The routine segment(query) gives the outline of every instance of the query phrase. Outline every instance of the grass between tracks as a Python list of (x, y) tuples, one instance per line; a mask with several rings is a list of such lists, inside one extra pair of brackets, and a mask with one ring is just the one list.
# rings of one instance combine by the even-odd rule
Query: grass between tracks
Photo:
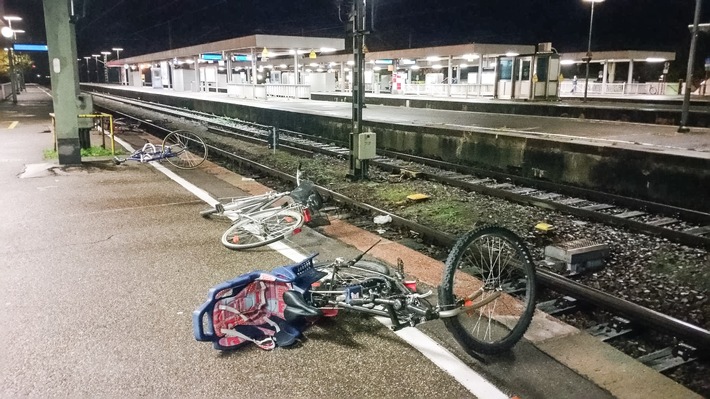
[[(81, 149), (81, 157), (92, 157), (111, 156), (113, 155), (110, 149), (106, 149), (99, 146), (94, 146), (87, 149)], [(44, 159), (58, 159), (58, 154), (56, 150), (51, 150), (47, 149), (43, 151)], [(120, 155), (124, 153), (120, 148), (116, 148), (115, 155)]]

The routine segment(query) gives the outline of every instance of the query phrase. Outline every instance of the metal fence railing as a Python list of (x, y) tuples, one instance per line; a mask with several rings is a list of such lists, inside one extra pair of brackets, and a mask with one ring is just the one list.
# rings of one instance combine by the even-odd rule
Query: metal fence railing
[(0, 100), (3, 100), (7, 98), (12, 94), (11, 87), (11, 83), (4, 83), (0, 84)]
[[(679, 95), (679, 83), (658, 82), (638, 83), (611, 83), (589, 82), (587, 92), (588, 95)], [(579, 81), (575, 82), (570, 80), (564, 80), (560, 86), (560, 96), (579, 96), (584, 94), (584, 81)]]

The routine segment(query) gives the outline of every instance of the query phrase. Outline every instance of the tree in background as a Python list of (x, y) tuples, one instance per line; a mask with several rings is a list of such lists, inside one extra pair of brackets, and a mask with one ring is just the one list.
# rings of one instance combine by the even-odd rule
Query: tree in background
[[(15, 54), (14, 63), (15, 68), (19, 73), (23, 74), (33, 68), (34, 63), (30, 56), (26, 54)], [(6, 82), (9, 81), (9, 60), (7, 51), (0, 51), (0, 81)]]

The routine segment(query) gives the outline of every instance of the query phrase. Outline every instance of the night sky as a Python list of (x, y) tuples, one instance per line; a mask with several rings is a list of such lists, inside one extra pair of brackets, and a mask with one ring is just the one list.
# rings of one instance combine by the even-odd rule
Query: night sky
[[(78, 12), (85, 8), (85, 15), (76, 24), (79, 57), (118, 47), (125, 48), (120, 57), (125, 57), (258, 33), (313, 36), (344, 37), (350, 3), (346, 0), (273, 0), (269, 1), (207, 0), (74, 0)], [(460, 0), (456, 2), (428, 0), (370, 0), (374, 7), (374, 33), (367, 38), (368, 49), (375, 50), (455, 44), (472, 42), (533, 44), (550, 41), (559, 52), (586, 51), (591, 4), (578, 0)], [(650, 50), (675, 51), (677, 60), (674, 67), (683, 70), (691, 38), (686, 25), (692, 24), (695, 0), (607, 0), (595, 6), (592, 50)], [(13, 27), (26, 30), (17, 40), (25, 42), (45, 42), (42, 5), (42, 0), (0, 0), (5, 15), (18, 15), (24, 19)], [(710, 34), (703, 34), (699, 43), (697, 58), (701, 61), (710, 54)], [(706, 4), (700, 22), (710, 22), (710, 4)]]

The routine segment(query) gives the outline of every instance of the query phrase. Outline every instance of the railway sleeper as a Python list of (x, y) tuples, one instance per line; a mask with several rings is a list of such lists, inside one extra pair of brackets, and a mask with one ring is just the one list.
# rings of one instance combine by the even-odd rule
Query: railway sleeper
[(658, 372), (663, 372), (677, 367), (684, 364), (697, 360), (698, 356), (697, 349), (687, 344), (681, 342), (673, 346), (662, 349), (637, 358), (638, 361)]
[(610, 322), (600, 324), (596, 326), (586, 329), (586, 332), (593, 336), (598, 338), (603, 342), (611, 339), (631, 333), (633, 331), (632, 324), (629, 320), (615, 315)]
[(552, 316), (567, 313), (577, 309), (577, 299), (570, 296), (564, 296), (559, 298), (547, 301), (541, 302), (536, 305), (536, 308), (541, 311)]

